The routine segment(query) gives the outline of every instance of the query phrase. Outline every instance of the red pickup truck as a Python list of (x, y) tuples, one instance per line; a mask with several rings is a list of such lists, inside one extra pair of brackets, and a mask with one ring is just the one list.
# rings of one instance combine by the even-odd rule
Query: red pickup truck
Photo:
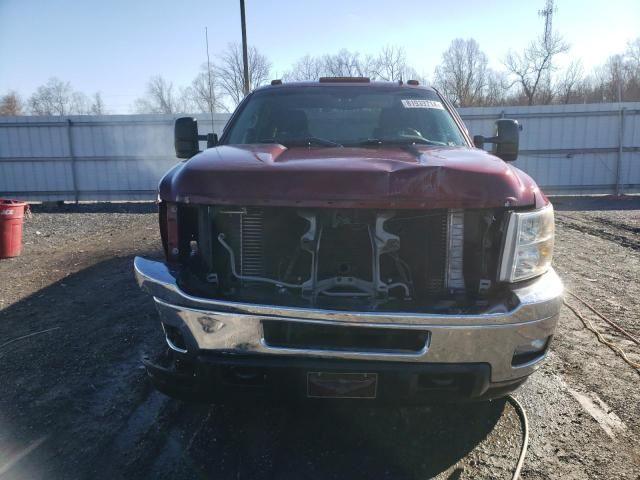
[[(323, 78), (316, 82), (284, 84), (278, 80), (249, 94), (236, 109), (220, 138), (200, 135), (195, 118), (178, 118), (175, 127), (176, 154), (185, 160), (166, 173), (159, 186), (160, 230), (166, 258), (164, 263), (136, 257), (134, 266), (138, 284), (154, 298), (168, 347), (162, 355), (144, 360), (149, 376), (157, 389), (175, 397), (223, 401), (229, 398), (262, 399), (355, 399), (366, 401), (422, 403), (438, 399), (487, 399), (503, 396), (523, 383), (544, 359), (557, 323), (562, 299), (563, 285), (551, 266), (555, 222), (551, 204), (530, 177), (510, 164), (518, 155), (519, 124), (511, 119), (498, 120), (496, 136), (471, 138), (456, 110), (435, 90), (412, 82), (372, 82), (364, 78)], [(481, 148), (486, 142), (494, 144), (491, 154)], [(200, 151), (201, 140), (207, 139), (207, 149)]]

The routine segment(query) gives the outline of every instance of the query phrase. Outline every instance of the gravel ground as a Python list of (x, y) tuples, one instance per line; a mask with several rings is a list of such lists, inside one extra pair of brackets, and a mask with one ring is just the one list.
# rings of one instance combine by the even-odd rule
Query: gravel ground
[[(25, 227), (25, 247), (22, 257), (0, 261), (0, 478), (211, 478), (282, 479), (294, 478), (323, 479), (510, 478), (520, 446), (521, 431), (517, 415), (509, 403), (498, 401), (466, 407), (392, 408), (334, 408), (214, 407), (175, 402), (152, 390), (138, 361), (143, 353), (160, 349), (162, 341), (151, 300), (137, 289), (130, 269), (133, 255), (160, 256), (154, 206), (135, 204), (66, 206), (60, 209), (37, 208)], [(548, 361), (516, 394), (528, 411), (531, 433), (523, 479), (640, 478), (640, 400), (637, 372), (601, 343), (566, 307)], [(569, 289), (640, 337), (640, 198), (617, 201), (604, 199), (556, 199), (557, 233), (555, 264)], [(567, 299), (611, 342), (625, 350), (631, 360), (640, 361), (640, 347), (625, 339), (569, 295)]]

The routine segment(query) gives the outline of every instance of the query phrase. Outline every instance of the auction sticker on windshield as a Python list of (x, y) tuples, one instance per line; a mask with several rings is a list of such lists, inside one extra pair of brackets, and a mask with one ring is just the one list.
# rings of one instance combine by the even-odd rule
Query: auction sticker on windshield
[(401, 102), (404, 108), (416, 108), (437, 109), (444, 110), (443, 104), (435, 100), (421, 99), (402, 99)]

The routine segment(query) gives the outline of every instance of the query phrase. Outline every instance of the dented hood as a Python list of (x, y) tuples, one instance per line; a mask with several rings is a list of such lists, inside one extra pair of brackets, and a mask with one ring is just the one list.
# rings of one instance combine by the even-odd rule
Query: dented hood
[(531, 178), (516, 168), (481, 150), (462, 147), (442, 147), (418, 146), (413, 149), (398, 147), (368, 148), (311, 148), (303, 147), (287, 148), (281, 145), (261, 145), (221, 146), (204, 151), (172, 169), (160, 183), (160, 195), (163, 200), (203, 204), (364, 208), (480, 208), (507, 206), (529, 206), (544, 203), (544, 198)]

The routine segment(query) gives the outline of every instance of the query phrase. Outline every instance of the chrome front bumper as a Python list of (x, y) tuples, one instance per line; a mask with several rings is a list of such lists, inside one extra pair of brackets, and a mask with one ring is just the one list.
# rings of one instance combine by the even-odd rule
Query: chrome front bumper
[[(551, 270), (533, 282), (513, 290), (517, 305), (509, 310), (506, 306), (494, 307), (489, 313), (468, 315), (350, 312), (239, 303), (191, 296), (179, 288), (174, 277), (164, 263), (136, 257), (134, 263), (136, 279), (141, 288), (153, 296), (163, 324), (181, 330), (187, 349), (173, 349), (187, 355), (203, 352), (234, 354), (266, 354), (284, 356), (420, 363), (446, 364), (485, 363), (491, 365), (491, 383), (507, 382), (530, 375), (544, 357), (540, 356), (528, 363), (512, 367), (513, 354), (517, 346), (554, 335), (562, 302), (563, 286), (555, 271)], [(421, 351), (413, 353), (399, 353), (320, 350), (272, 347), (265, 342), (262, 325), (265, 320), (376, 328), (418, 329), (430, 331), (429, 341)]]

